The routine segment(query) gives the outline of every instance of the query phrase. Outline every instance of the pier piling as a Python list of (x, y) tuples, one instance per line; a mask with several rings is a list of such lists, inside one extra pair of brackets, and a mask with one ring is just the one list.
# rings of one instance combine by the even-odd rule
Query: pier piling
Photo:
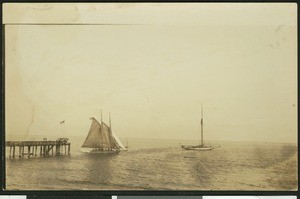
[(15, 146), (13, 146), (13, 158), (15, 158)]

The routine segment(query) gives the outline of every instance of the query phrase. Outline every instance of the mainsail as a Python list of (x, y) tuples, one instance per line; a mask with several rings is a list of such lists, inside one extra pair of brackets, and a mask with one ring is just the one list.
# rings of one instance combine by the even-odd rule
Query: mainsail
[(101, 148), (102, 146), (101, 139), (102, 141), (101, 130), (101, 126), (98, 121), (94, 118), (90, 118), (92, 121), (90, 129), (85, 141), (82, 146), (82, 147), (89, 148)]
[(87, 137), (85, 141), (82, 146), (82, 147), (89, 148), (111, 149), (116, 149), (125, 148), (116, 135), (117, 134), (112, 133), (111, 128), (103, 122), (99, 123), (95, 118), (90, 118), (92, 119), (92, 123)]

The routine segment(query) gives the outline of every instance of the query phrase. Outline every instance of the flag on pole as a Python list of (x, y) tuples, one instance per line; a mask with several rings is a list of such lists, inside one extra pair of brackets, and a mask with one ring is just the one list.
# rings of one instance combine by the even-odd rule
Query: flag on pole
[(65, 119), (64, 121), (61, 121), (60, 124), (61, 124), (65, 123)]

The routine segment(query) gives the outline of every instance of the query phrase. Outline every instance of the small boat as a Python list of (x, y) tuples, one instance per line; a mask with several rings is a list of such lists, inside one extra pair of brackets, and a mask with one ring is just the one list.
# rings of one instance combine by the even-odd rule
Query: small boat
[(204, 144), (203, 133), (203, 107), (201, 107), (201, 138), (200, 142), (201, 141), (199, 145), (181, 145), (182, 148), (186, 150), (204, 151), (207, 151), (212, 150), (215, 148), (211, 146), (207, 146)]
[(101, 122), (99, 123), (94, 117), (90, 118), (92, 121), (88, 134), (85, 141), (82, 146), (84, 148), (88, 148), (93, 149), (88, 153), (105, 154), (117, 154), (121, 152), (122, 151), (127, 151), (127, 150), (118, 137), (112, 130), (111, 126), (111, 122), (110, 115), (109, 116), (109, 126), (102, 121), (102, 112), (101, 114)]
[(196, 146), (183, 146), (182, 148), (186, 149), (187, 150), (203, 151), (206, 151), (214, 149), (213, 147), (209, 146), (202, 145), (198, 145)]

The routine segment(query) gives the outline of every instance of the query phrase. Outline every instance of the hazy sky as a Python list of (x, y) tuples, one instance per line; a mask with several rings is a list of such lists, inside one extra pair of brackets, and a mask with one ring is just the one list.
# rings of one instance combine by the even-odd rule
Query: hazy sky
[[(296, 4), (218, 4), (195, 4), (191, 5), (151, 4), (92, 4), (88, 6), (84, 4), (71, 5), (45, 4), (28, 5), (5, 4), (4, 8), (6, 59), (5, 67), (6, 89), (6, 134), (26, 134), (28, 126), (30, 134), (61, 135), (63, 126), (58, 123), (65, 119), (66, 135), (86, 136), (91, 122), (90, 117), (100, 118), (100, 109), (103, 110), (104, 121), (108, 121), (108, 112), (112, 113), (112, 126), (120, 138), (153, 138), (198, 139), (200, 130), (201, 104), (204, 108), (204, 136), (206, 140), (258, 141), (267, 142), (296, 142), (297, 136), (297, 47)], [(10, 12), (13, 6), (17, 6), (15, 16)], [(29, 26), (12, 23), (31, 23)], [(58, 23), (71, 23), (74, 25), (63, 25)], [(34, 109), (33, 123), (30, 127)], [(81, 25), (88, 22), (92, 25)], [(31, 25), (37, 23), (41, 25)]]

